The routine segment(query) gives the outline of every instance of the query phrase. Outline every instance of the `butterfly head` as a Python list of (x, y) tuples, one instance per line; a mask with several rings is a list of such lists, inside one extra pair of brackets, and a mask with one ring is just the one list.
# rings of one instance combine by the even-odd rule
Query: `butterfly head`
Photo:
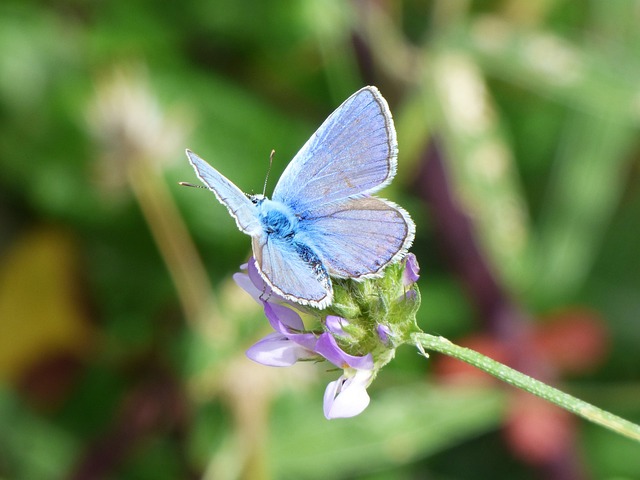
[(259, 205), (268, 198), (265, 195), (261, 194), (245, 194), (248, 199), (255, 205)]

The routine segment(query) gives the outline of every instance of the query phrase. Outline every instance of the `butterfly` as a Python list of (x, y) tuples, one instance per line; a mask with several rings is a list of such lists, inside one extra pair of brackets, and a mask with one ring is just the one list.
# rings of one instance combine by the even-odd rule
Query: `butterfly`
[(395, 129), (388, 105), (376, 87), (367, 86), (354, 93), (332, 113), (298, 152), (282, 174), (270, 199), (262, 195), (245, 194), (229, 180), (192, 151), (185, 151), (198, 177), (228, 210), (240, 230), (251, 237), (253, 253), (258, 270), (268, 286), (278, 295), (289, 301), (322, 309), (330, 305), (333, 299), (332, 277), (360, 280), (381, 275), (384, 267), (399, 260), (406, 254), (414, 239), (415, 225), (407, 212), (393, 202), (371, 195), (390, 183), (396, 174), (398, 149)]

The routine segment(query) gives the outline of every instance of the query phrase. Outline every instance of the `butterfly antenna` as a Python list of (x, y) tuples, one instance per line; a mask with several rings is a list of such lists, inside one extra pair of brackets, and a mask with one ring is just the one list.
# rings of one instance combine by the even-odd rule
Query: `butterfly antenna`
[(207, 187), (200, 185), (196, 185), (186, 182), (179, 182), (179, 185), (188, 187), (197, 188), (204, 188), (206, 189)]
[(271, 170), (274, 154), (275, 156), (275, 150), (272, 149), (269, 159), (269, 167), (266, 176), (263, 191), (263, 198), (266, 194), (266, 190), (268, 179)]

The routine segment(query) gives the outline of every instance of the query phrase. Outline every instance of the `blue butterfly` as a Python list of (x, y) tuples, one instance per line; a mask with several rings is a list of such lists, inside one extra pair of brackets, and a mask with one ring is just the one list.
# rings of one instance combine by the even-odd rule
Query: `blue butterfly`
[(331, 114), (291, 161), (275, 187), (272, 200), (260, 195), (245, 194), (230, 181), (189, 149), (186, 153), (198, 177), (228, 209), (241, 231), (252, 237), (253, 252), (259, 272), (274, 292), (288, 300), (322, 309), (332, 304), (333, 292), (331, 277), (348, 278), (359, 280), (379, 276), (385, 266), (398, 260), (406, 254), (414, 238), (415, 226), (408, 213), (396, 204), (371, 195), (392, 182), (397, 170), (397, 141), (393, 120), (386, 101), (375, 87), (367, 86), (356, 92)]

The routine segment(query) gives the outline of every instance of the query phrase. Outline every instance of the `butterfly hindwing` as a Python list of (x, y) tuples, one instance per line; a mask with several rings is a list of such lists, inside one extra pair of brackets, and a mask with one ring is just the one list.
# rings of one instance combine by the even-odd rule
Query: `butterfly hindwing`
[(387, 103), (375, 87), (365, 87), (354, 94), (332, 113), (300, 150), (285, 170), (275, 188), (273, 198), (286, 204), (299, 213), (311, 211), (321, 205), (361, 194), (371, 194), (388, 184), (395, 174), (397, 163), (397, 143), (394, 125)]
[(389, 201), (375, 197), (362, 197), (325, 205), (315, 210), (313, 215), (300, 222), (301, 233), (313, 241), (313, 247), (323, 259), (326, 266), (332, 276), (347, 277), (356, 279), (374, 276), (380, 272), (383, 267), (404, 255), (413, 241), (415, 230), (415, 225), (405, 210)]
[(333, 292), (327, 269), (316, 254), (308, 245), (298, 242), (281, 239), (275, 239), (266, 235), (253, 237), (252, 244), (254, 255), (260, 272), (272, 289), (283, 298), (303, 304), (307, 304), (319, 308), (323, 308), (331, 303)]

